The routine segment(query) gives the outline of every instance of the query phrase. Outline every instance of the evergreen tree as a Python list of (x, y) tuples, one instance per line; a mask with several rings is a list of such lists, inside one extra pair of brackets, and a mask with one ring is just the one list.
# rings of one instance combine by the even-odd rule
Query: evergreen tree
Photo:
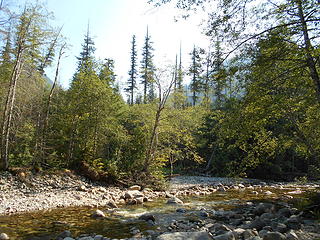
[(225, 70), (223, 66), (222, 59), (221, 45), (220, 41), (217, 36), (217, 39), (215, 43), (215, 49), (213, 65), (213, 85), (215, 97), (215, 101), (217, 109), (221, 108), (223, 100), (223, 92), (226, 81)]
[(192, 105), (195, 106), (197, 101), (199, 97), (199, 93), (202, 91), (202, 86), (201, 75), (202, 71), (201, 66), (201, 61), (200, 50), (198, 49), (194, 46), (193, 50), (191, 53), (192, 64), (191, 65), (189, 71), (189, 75), (191, 75), (191, 80), (190, 89), (192, 93)]
[(131, 44), (131, 67), (129, 71), (129, 75), (130, 77), (128, 81), (127, 80), (128, 87), (124, 89), (128, 94), (129, 92), (129, 102), (132, 106), (134, 102), (134, 89), (138, 88), (137, 87), (136, 85), (137, 71), (137, 58), (136, 41), (136, 37), (137, 36), (133, 35)]
[(78, 69), (76, 70), (80, 71), (82, 67), (83, 68), (86, 69), (89, 67), (94, 67), (90, 64), (90, 60), (92, 60), (93, 55), (96, 49), (94, 45), (95, 45), (93, 40), (91, 36), (90, 37), (89, 26), (88, 24), (87, 31), (87, 32), (84, 39), (84, 43), (82, 45), (82, 52), (81, 52), (79, 57), (77, 57), (78, 63)]
[(182, 54), (181, 45), (180, 43), (180, 47), (179, 64), (179, 68), (178, 66), (177, 70), (176, 87), (178, 90), (182, 92), (183, 90), (183, 77), (182, 60)]
[(105, 63), (103, 64), (99, 74), (100, 81), (101, 80), (107, 84), (107, 86), (112, 87), (115, 89), (116, 88), (115, 83), (116, 79), (116, 75), (114, 72), (114, 60), (109, 58), (107, 58), (106, 60), (105, 58)]
[(153, 51), (154, 51), (153, 47), (153, 43), (150, 38), (149, 33), (147, 27), (147, 32), (146, 34), (144, 46), (142, 51), (141, 72), (141, 76), (142, 80), (141, 82), (143, 85), (143, 102), (146, 103), (151, 100), (155, 99), (154, 86), (154, 79), (155, 67), (153, 63), (153, 56), (154, 58)]

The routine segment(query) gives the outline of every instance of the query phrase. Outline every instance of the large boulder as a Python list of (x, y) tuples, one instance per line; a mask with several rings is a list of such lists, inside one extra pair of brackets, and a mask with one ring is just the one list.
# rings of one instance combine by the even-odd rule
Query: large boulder
[(206, 232), (202, 231), (204, 232), (184, 232), (166, 233), (162, 234), (155, 239), (158, 240), (187, 240), (185, 239), (192, 240), (210, 240), (212, 239), (210, 235)]

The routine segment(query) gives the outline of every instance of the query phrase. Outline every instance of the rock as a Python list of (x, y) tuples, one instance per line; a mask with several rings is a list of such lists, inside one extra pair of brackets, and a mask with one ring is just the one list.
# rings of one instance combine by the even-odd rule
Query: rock
[(155, 218), (154, 215), (150, 214), (144, 214), (142, 215), (137, 219), (147, 221), (151, 220), (151, 221), (155, 222)]
[(260, 215), (264, 213), (270, 213), (274, 211), (275, 207), (273, 204), (269, 203), (259, 203), (257, 207), (255, 208), (253, 212), (258, 215)]
[(210, 240), (212, 239), (208, 233), (203, 231), (199, 231), (201, 232), (184, 232), (166, 233), (162, 234), (155, 239), (158, 240), (187, 240), (185, 239), (192, 240)]
[(94, 238), (94, 240), (103, 240), (104, 237), (101, 235), (96, 235)]
[(287, 240), (299, 240), (299, 238), (296, 233), (292, 230), (290, 230), (287, 234), (286, 232), (286, 236)]
[(240, 236), (247, 230), (240, 228), (236, 228), (238, 229), (234, 229), (233, 232), (234, 235), (236, 239), (241, 239), (241, 237)]
[(176, 212), (181, 213), (186, 213), (186, 209), (182, 208), (178, 208), (177, 210), (176, 208)]
[(66, 237), (72, 238), (72, 235), (70, 231), (68, 230), (66, 230), (62, 232), (57, 236), (57, 239), (63, 239), (68, 238)]
[(136, 204), (143, 204), (144, 201), (144, 197), (137, 197), (139, 198), (135, 198), (136, 202)]
[(86, 191), (87, 190), (85, 186), (83, 185), (80, 186), (76, 189), (79, 191)]
[(140, 230), (138, 228), (134, 227), (130, 229), (130, 233), (134, 235), (138, 234), (139, 232), (140, 234)]
[(167, 204), (183, 204), (183, 201), (176, 197), (175, 197), (168, 199)]
[(213, 225), (214, 226), (210, 228), (209, 231), (212, 232), (228, 232), (232, 230), (227, 226), (223, 224), (217, 223)]
[(267, 191), (263, 193), (267, 195), (271, 195), (274, 194), (270, 191)]
[(226, 188), (223, 186), (219, 186), (221, 187), (218, 187), (217, 191), (220, 192), (226, 192)]
[(63, 238), (63, 240), (74, 240), (76, 239), (69, 237), (65, 237), (67, 238)]
[(249, 228), (251, 229), (254, 228), (259, 231), (260, 230), (264, 227), (266, 226), (266, 222), (259, 218), (256, 219), (249, 224)]
[(294, 215), (293, 215), (283, 223), (285, 224), (289, 227), (288, 228), (295, 230), (297, 230), (301, 229), (301, 223), (299, 221), (298, 217)]
[(248, 239), (249, 240), (261, 240), (263, 239), (258, 236), (255, 236)]
[(251, 238), (257, 235), (250, 229), (248, 229), (244, 231), (243, 234), (242, 233), (244, 239), (246, 240)]
[(201, 216), (199, 217), (208, 218), (209, 217), (209, 213), (205, 211), (200, 211), (199, 215)]
[(94, 240), (94, 238), (87, 236), (85, 237), (81, 237), (77, 239), (79, 240)]
[(135, 199), (128, 199), (127, 202), (128, 205), (136, 205), (137, 204), (137, 200)]
[(117, 204), (112, 200), (111, 200), (107, 202), (106, 205), (107, 207), (114, 208), (118, 208)]
[(132, 191), (128, 191), (124, 193), (124, 198), (125, 200), (130, 199), (142, 197), (144, 197), (144, 194), (137, 190), (130, 190)]
[(278, 232), (269, 232), (265, 234), (263, 238), (263, 240), (286, 240), (286, 237), (282, 234)]
[(288, 208), (281, 208), (277, 213), (278, 216), (283, 216), (289, 218), (291, 215), (292, 214), (290, 209)]
[(268, 232), (269, 234), (269, 231), (264, 229), (260, 231), (259, 230), (259, 235), (262, 239)]
[(264, 213), (259, 217), (263, 220), (272, 220), (270, 219), (274, 218), (274, 214), (270, 213), (266, 212), (268, 213)]
[(9, 240), (10, 239), (8, 235), (5, 233), (1, 233), (0, 236), (0, 240)]
[(235, 240), (235, 237), (233, 233), (232, 232), (228, 232), (223, 234), (213, 237), (215, 238), (212, 239), (217, 240)]
[(92, 218), (96, 219), (105, 218), (105, 214), (100, 210), (97, 209), (97, 210), (92, 213), (91, 216)]
[(130, 187), (127, 189), (131, 191), (133, 190), (137, 190), (140, 191), (141, 190), (141, 186), (137, 185), (134, 185)]
[(272, 226), (273, 230), (277, 232), (284, 233), (288, 230), (287, 226), (285, 224), (281, 223), (273, 223)]

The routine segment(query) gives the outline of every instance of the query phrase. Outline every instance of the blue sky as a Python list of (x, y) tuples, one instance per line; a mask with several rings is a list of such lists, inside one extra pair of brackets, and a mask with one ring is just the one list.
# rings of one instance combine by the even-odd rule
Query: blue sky
[[(63, 26), (62, 34), (67, 38), (67, 41), (70, 46), (65, 58), (62, 61), (59, 80), (61, 85), (66, 88), (68, 87), (77, 64), (76, 57), (80, 54), (82, 44), (87, 28), (88, 20), (90, 24), (90, 32), (94, 40), (97, 49), (95, 55), (99, 59), (111, 58), (115, 60), (115, 70), (122, 89), (128, 77), (127, 73), (130, 67), (130, 44), (133, 34), (136, 34), (139, 62), (147, 25), (149, 26), (149, 32), (154, 43), (155, 53), (154, 51), (156, 67), (164, 66), (167, 63), (174, 63), (175, 59), (175, 54), (179, 52), (180, 41), (182, 43), (183, 59), (184, 67), (187, 68), (190, 61), (189, 53), (194, 45), (205, 47), (208, 41), (201, 35), (201, 28), (197, 25), (201, 22), (199, 17), (193, 17), (186, 21), (182, 20), (175, 23), (174, 18), (177, 14), (177, 10), (170, 6), (155, 8), (144, 0), (46, 0), (47, 8), (55, 15), (54, 25), (59, 26)], [(54, 68), (47, 70), (48, 77), (53, 78), (54, 74)]]

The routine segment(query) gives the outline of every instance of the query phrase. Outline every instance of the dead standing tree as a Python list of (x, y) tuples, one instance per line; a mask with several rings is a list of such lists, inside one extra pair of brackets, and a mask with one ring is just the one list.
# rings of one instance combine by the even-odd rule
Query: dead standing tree
[[(158, 71), (155, 75), (155, 80), (158, 90), (158, 95), (159, 93), (158, 99), (157, 108), (150, 138), (146, 153), (144, 165), (144, 172), (149, 173), (151, 164), (155, 161), (157, 149), (158, 141), (157, 137), (158, 135), (158, 129), (160, 124), (161, 118), (161, 114), (164, 109), (171, 92), (174, 85), (175, 79), (174, 71), (172, 72), (173, 71), (168, 72), (168, 70), (158, 70)], [(163, 82), (168, 79), (170, 79), (168, 85), (164, 88)]]

